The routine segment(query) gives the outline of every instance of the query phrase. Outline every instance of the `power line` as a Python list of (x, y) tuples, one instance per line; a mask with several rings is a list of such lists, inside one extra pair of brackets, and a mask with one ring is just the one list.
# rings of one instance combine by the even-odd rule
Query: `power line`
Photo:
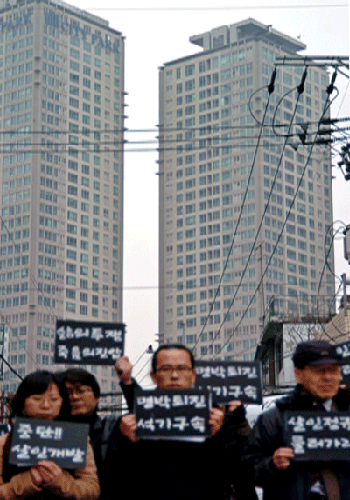
[[(2, 155), (8, 155), (22, 153), (40, 154), (44, 153), (47, 154), (58, 155), (72, 151), (76, 153), (105, 154), (113, 154), (116, 152), (125, 153), (143, 153), (178, 152), (178, 147), (127, 148), (123, 145), (111, 148), (100, 148), (107, 143), (101, 142), (97, 143), (100, 149), (94, 149), (94, 143), (89, 144), (89, 148), (84, 147), (83, 142), (77, 144), (63, 143), (53, 144), (53, 148), (46, 145), (38, 144), (30, 144), (24, 147), (18, 148), (14, 144), (9, 152), (4, 145), (2, 151)], [(216, 144), (209, 144), (205, 146), (193, 146), (193, 143), (199, 143), (201, 139), (192, 138), (192, 140), (179, 142), (175, 140), (169, 141), (167, 143), (181, 144), (192, 143), (192, 147), (189, 149), (183, 148), (180, 154), (184, 155), (212, 149), (220, 149), (224, 148), (239, 149), (243, 140), (252, 141), (246, 145), (247, 149), (260, 148), (265, 146), (262, 144), (254, 144), (255, 136), (248, 135), (246, 136), (235, 137), (230, 139), (231, 143), (229, 145), (226, 138), (219, 138), (220, 143)], [(336, 132), (341, 133), (345, 133), (350, 130), (350, 126), (342, 128), (316, 131), (306, 134), (312, 136), (316, 134), (321, 137), (318, 144), (335, 143), (346, 140), (343, 136), (324, 139), (321, 136), (330, 135)], [(133, 144), (137, 145), (148, 144), (158, 144), (157, 140), (149, 141), (125, 141), (124, 144)], [(300, 139), (301, 133), (297, 133), (288, 134), (288, 138), (295, 137)], [(303, 145), (311, 145), (312, 141), (303, 140)], [(40, 149), (30, 149), (34, 146), (41, 147)], [(279, 143), (272, 144), (276, 147), (280, 147)], [(278, 134), (278, 137), (284, 137), (284, 134)], [(295, 147), (291, 142), (288, 145)], [(77, 146), (83, 146), (83, 148), (77, 148)], [(288, 126), (284, 123), (283, 127)], [(212, 140), (212, 138), (205, 138)]]
[[(285, 140), (282, 151), (280, 156), (280, 160), (276, 170), (274, 179), (272, 183), (268, 199), (261, 220), (258, 230), (244, 269), (241, 274), (241, 278), (239, 283), (236, 288), (234, 295), (228, 308), (227, 312), (223, 321), (219, 329), (213, 339), (212, 344), (219, 335), (221, 330), (222, 324), (225, 322), (240, 287), (251, 257), (253, 253), (258, 236), (260, 232), (265, 215), (270, 202), (272, 192), (274, 188), (277, 178), (279, 169), (282, 161), (283, 155), (287, 140)], [(276, 76), (276, 70), (274, 70), (269, 87), (269, 95), (273, 92), (274, 88), (274, 83)], [(291, 128), (296, 112), (298, 101), (300, 94), (299, 92), (297, 101), (295, 105), (294, 113), (289, 124), (289, 128)], [(263, 119), (261, 125), (263, 124), (266, 115), (266, 111), (268, 106), (268, 101), (267, 103)], [(231, 251), (233, 246), (234, 240), (234, 236), (232, 242), (230, 249)], [(225, 268), (222, 275), (221, 274), (220, 285), (224, 273), (226, 268)], [(236, 226), (235, 231), (236, 232), (240, 219), (239, 219)], [(253, 161), (252, 170), (255, 162), (255, 156)], [(218, 293), (217, 291), (214, 298), (214, 302)], [(213, 308), (213, 303), (211, 309), (209, 313), (210, 314)], [(248, 181), (247, 190), (250, 183)], [(241, 208), (240, 215), (242, 212), (242, 206)], [(204, 330), (203, 327), (201, 334)], [(205, 324), (206, 327), (207, 320)]]
[[(242, 315), (240, 320), (234, 329), (232, 334), (228, 338), (223, 346), (221, 346), (220, 353), (234, 335), (235, 332), (238, 328), (242, 322), (248, 311), (252, 303), (255, 298), (256, 294), (260, 287), (270, 265), (274, 254), (280, 241), (286, 224), (296, 199), (298, 191), (300, 187), (304, 177), (308, 163), (311, 157), (313, 146), (315, 143), (317, 138), (317, 134), (315, 137), (314, 143), (310, 149), (309, 155), (305, 163), (304, 169), (301, 177), (298, 183), (296, 192), (293, 198), (284, 222), (274, 247), (258, 285), (255, 289), (255, 291)], [(330, 95), (334, 89), (330, 87), (327, 90), (327, 96), (323, 112), (321, 116), (320, 121), (323, 119), (326, 112), (330, 105)], [(230, 308), (228, 308), (228, 311), (224, 319), (219, 328), (219, 333), (224, 324)], [(231, 305), (232, 308), (232, 302)]]
[[(232, 238), (232, 240), (227, 256), (223, 270), (221, 274), (218, 286), (215, 293), (214, 298), (211, 304), (209, 312), (206, 316), (205, 321), (194, 347), (198, 345), (201, 336), (207, 324), (209, 318), (214, 307), (215, 301), (219, 293), (223, 278), (227, 268), (228, 264), (233, 248), (235, 240), (236, 235), (240, 224), (244, 205), (247, 198), (250, 183), (254, 169), (255, 165), (257, 150), (258, 146), (260, 142), (262, 132), (262, 128), (267, 112), (269, 104), (270, 96), (273, 91), (273, 87), (276, 76), (276, 72), (274, 72), (271, 79), (270, 85), (268, 86), (269, 92), (261, 125), (256, 148), (252, 165), (248, 177), (246, 189), (243, 198), (238, 218)], [(212, 340), (214, 341), (216, 337)]]
[[(325, 262), (321, 274), (318, 287), (317, 296), (319, 296), (322, 282), (326, 267), (332, 272), (333, 276), (338, 278), (340, 282), (338, 289), (334, 296), (333, 303), (333, 307), (335, 302), (335, 301), (340, 289), (342, 282), (341, 277), (335, 276), (331, 268), (328, 263), (328, 258), (333, 248), (333, 243), (336, 236), (340, 231), (344, 232), (343, 231), (347, 224), (341, 223), (344, 226), (340, 226), (335, 232), (333, 232), (331, 241), (329, 244), (328, 250), (325, 254)], [(321, 327), (323, 330), (325, 335), (329, 337), (331, 341), (332, 340), (326, 331), (324, 326), (322, 322), (320, 322)], [(333, 323), (334, 328), (338, 331), (340, 338), (345, 333), (340, 331)], [(330, 232), (335, 223), (334, 223), (329, 227), (328, 232)], [(326, 245), (327, 232), (325, 238), (325, 247)]]
[(4, 357), (0, 355), (2, 362), (8, 367), (10, 371), (16, 375), (20, 380), (23, 380), (23, 377), (12, 367)]
[[(37, 131), (24, 131), (20, 129), (7, 131), (5, 130), (0, 130), (0, 135), (9, 135), (8, 140), (12, 139), (15, 136), (45, 135), (49, 136), (62, 135), (82, 135), (98, 133), (101, 134), (113, 134), (117, 135), (133, 133), (168, 133), (186, 131), (196, 131), (205, 128), (211, 132), (215, 133), (219, 131), (236, 130), (241, 130), (248, 127), (245, 125), (223, 125), (217, 124), (211, 125), (205, 124), (197, 126), (181, 126), (181, 128), (175, 127), (164, 127), (163, 125), (159, 125), (154, 128), (135, 128), (131, 129), (126, 127), (108, 129), (92, 128), (88, 126), (75, 130), (59, 130), (53, 129)], [(332, 119), (327, 121), (333, 123), (338, 122), (349, 121), (350, 117), (345, 116), (340, 118)], [(319, 121), (308, 121), (308, 125), (317, 125)], [(276, 124), (275, 127), (282, 127), (287, 126), (282, 124)], [(267, 128), (272, 126), (267, 123), (262, 125)], [(253, 95), (260, 90), (259, 88)], [(261, 126), (260, 121), (257, 125)]]
[(336, 4), (324, 4), (288, 5), (284, 4), (272, 6), (262, 5), (264, 6), (258, 5), (224, 6), (208, 7), (180, 7), (176, 6), (172, 7), (95, 7), (89, 8), (88, 6), (85, 10), (90, 12), (105, 11), (128, 12), (168, 12), (179, 11), (177, 12), (198, 11), (202, 12), (207, 11), (228, 11), (251, 10), (295, 10), (293, 9), (301, 10), (327, 8), (339, 8), (348, 7), (347, 3), (341, 4), (343, 3)]
[[(283, 149), (281, 153), (279, 162), (277, 166), (275, 174), (268, 197), (267, 203), (265, 205), (264, 211), (259, 224), (258, 230), (256, 235), (243, 272), (242, 272), (240, 281), (237, 287), (233, 298), (222, 323), (219, 328), (217, 335), (219, 335), (222, 327), (225, 322), (230, 310), (234, 303), (235, 298), (241, 285), (251, 257), (255, 248), (258, 236), (262, 227), (263, 221), (265, 217), (271, 198), (273, 190), (277, 181), (278, 175), (279, 170), (282, 163), (285, 148), (287, 144), (287, 139), (290, 134), (286, 134)], [(294, 108), (294, 112), (291, 119), (289, 127), (291, 128), (293, 123), (294, 118), (296, 113), (298, 102), (301, 94), (298, 89), (298, 97)], [(263, 275), (258, 287), (257, 287), (250, 304), (252, 303), (258, 289), (259, 289), (263, 279)], [(285, 220), (285, 224), (288, 217), (288, 213)], [(274, 247), (277, 248), (277, 243)], [(306, 169), (307, 164), (306, 162), (305, 169)], [(305, 79), (304, 75), (302, 79)]]
[[(96, 133), (103, 134), (113, 134), (117, 135), (122, 134), (124, 136), (128, 134), (146, 134), (150, 133), (155, 134), (179, 133), (189, 131), (196, 131), (207, 130), (207, 135), (221, 132), (236, 131), (240, 131), (249, 128), (254, 128), (254, 124), (249, 125), (223, 125), (217, 124), (211, 125), (196, 126), (168, 127), (164, 129), (161, 125), (156, 129), (151, 128), (145, 129), (132, 129), (124, 128), (117, 131), (114, 129), (106, 129), (102, 130), (97, 128), (79, 129), (75, 131), (70, 130), (36, 131), (24, 131), (19, 129), (7, 131), (0, 131), (0, 135), (7, 136), (2, 140), (12, 140), (17, 137), (28, 136), (46, 136), (51, 137), (63, 135), (69, 135), (74, 136), (79, 135), (83, 135), (97, 144), (111, 144), (116, 145), (115, 140), (111, 141), (100, 141), (100, 138), (89, 137)], [(288, 124), (274, 123), (274, 125), (267, 123), (261, 124), (255, 117), (251, 109), (249, 111), (259, 126), (266, 128), (283, 128), (288, 127)], [(338, 118), (323, 120), (323, 124), (332, 124), (350, 121), (350, 116), (346, 116)], [(186, 139), (179, 141), (176, 139), (172, 140), (167, 138), (162, 135), (162, 142), (191, 142), (192, 139)], [(319, 125), (318, 121), (299, 121), (295, 125), (307, 124), (308, 126)], [(54, 143), (54, 145), (69, 145), (74, 147), (74, 143), (65, 142), (63, 143)], [(124, 144), (134, 142), (124, 139), (120, 141)], [(250, 96), (250, 100), (256, 93), (262, 89), (258, 89), (255, 93)], [(45, 144), (39, 143), (33, 145), (45, 146)], [(284, 99), (287, 93), (280, 97)], [(236, 137), (237, 141), (242, 137)], [(297, 132), (291, 135), (298, 135)], [(22, 147), (26, 146), (24, 143)]]

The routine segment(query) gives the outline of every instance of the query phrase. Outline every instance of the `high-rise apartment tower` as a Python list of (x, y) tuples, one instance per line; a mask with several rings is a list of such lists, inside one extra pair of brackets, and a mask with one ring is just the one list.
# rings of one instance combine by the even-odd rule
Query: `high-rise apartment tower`
[[(306, 48), (303, 43), (251, 18), (233, 25), (220, 27), (190, 38), (191, 43), (201, 46), (202, 51), (167, 63), (160, 69), (160, 129), (159, 180), (160, 185), (159, 304), (159, 336), (162, 343), (184, 342), (195, 351), (198, 357), (224, 359), (253, 359), (267, 311), (292, 316), (318, 315), (333, 294), (333, 258), (330, 229), (332, 224), (331, 163), (328, 145), (318, 145), (318, 124), (328, 113), (327, 91), (328, 77), (324, 68), (310, 65), (303, 88), (296, 89), (302, 82), (305, 62), (283, 64), (283, 56), (293, 58)], [(273, 89), (269, 87), (275, 66), (277, 71)]]
[[(0, 46), (1, 200), (0, 312), (7, 334), (5, 358), (14, 370), (22, 376), (35, 369), (51, 367), (55, 324), (58, 319), (122, 322), (123, 172), (122, 142), (124, 81), (124, 45), (121, 33), (111, 28), (105, 20), (59, 1), (5, 0), (0, 3)], [(112, 368), (91, 368), (101, 382), (102, 392), (117, 388), (112, 383)], [(19, 378), (5, 365), (2, 388), (6, 393), (15, 389)]]

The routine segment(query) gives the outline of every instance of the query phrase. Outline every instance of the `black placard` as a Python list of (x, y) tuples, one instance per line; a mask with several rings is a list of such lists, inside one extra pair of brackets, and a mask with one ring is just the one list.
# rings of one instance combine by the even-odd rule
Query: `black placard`
[(82, 322), (67, 320), (58, 320), (56, 324), (55, 355), (55, 363), (60, 364), (109, 365), (114, 365), (117, 360), (123, 355), (124, 347), (125, 325), (120, 323), (104, 323)]
[(294, 452), (294, 460), (301, 461), (315, 461), (350, 460), (350, 412), (305, 411), (286, 411), (284, 415), (285, 435), (287, 445), (292, 447)]
[(214, 403), (221, 404), (225, 404), (233, 400), (239, 400), (243, 403), (256, 404), (262, 404), (262, 394), (261, 365), (257, 362), (249, 362), (239, 361), (235, 362), (215, 361), (198, 361), (195, 366), (196, 372), (196, 379), (195, 386), (199, 389), (211, 391)]
[(136, 436), (143, 439), (166, 439), (183, 440), (204, 441), (209, 432), (208, 426), (210, 398), (208, 392), (188, 389), (184, 390), (151, 390), (144, 391), (140, 389), (135, 391), (134, 405), (137, 427)]
[[(341, 367), (343, 379), (342, 382), (343, 383), (348, 387), (350, 387), (350, 345), (350, 341), (342, 343), (336, 345), (336, 349), (337, 353), (341, 355), (343, 357), (344, 363)], [(347, 359), (349, 363), (349, 364), (345, 364)]]
[(19, 466), (34, 466), (43, 460), (48, 460), (53, 462), (65, 469), (84, 469), (86, 464), (87, 443), (89, 427), (87, 424), (43, 420), (28, 418), (16, 418), (11, 437), (10, 455), (9, 462)]

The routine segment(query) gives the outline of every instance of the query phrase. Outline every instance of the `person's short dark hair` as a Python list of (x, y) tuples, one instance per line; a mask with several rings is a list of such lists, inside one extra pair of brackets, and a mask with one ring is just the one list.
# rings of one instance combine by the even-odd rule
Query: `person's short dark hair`
[(292, 358), (295, 367), (302, 370), (304, 367), (309, 365), (313, 366), (329, 364), (336, 365), (340, 365), (343, 363), (343, 359), (341, 355), (337, 353), (336, 346), (324, 340), (309, 340), (298, 344)]
[(76, 384), (85, 385), (91, 387), (94, 394), (95, 398), (99, 398), (101, 393), (99, 385), (94, 375), (85, 370), (81, 368), (70, 368), (63, 372), (62, 377), (64, 381), (70, 383), (74, 385)]
[(63, 400), (58, 419), (64, 420), (68, 418), (70, 413), (70, 409), (66, 387), (61, 378), (55, 374), (45, 370), (41, 370), (29, 374), (22, 380), (17, 389), (17, 390), (10, 403), (10, 418), (25, 416), (23, 411), (25, 399), (30, 396), (43, 394), (52, 382), (58, 386), (59, 393)]
[(152, 357), (151, 364), (152, 372), (156, 372), (157, 366), (157, 356), (159, 352), (166, 350), (175, 349), (182, 350), (186, 351), (189, 355), (191, 360), (192, 369), (194, 369), (195, 365), (195, 360), (192, 351), (184, 345), (180, 344), (166, 344), (159, 346), (157, 350), (155, 352)]

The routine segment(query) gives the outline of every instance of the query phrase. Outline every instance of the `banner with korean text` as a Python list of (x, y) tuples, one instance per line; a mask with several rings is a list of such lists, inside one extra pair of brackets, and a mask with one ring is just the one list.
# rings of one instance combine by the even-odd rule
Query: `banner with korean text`
[(261, 365), (257, 362), (234, 361), (230, 362), (222, 361), (198, 361), (195, 366), (196, 372), (196, 380), (195, 384), (196, 388), (211, 391), (214, 403), (221, 404), (226, 404), (233, 400), (239, 400), (243, 403), (260, 405), (258, 404), (262, 404), (262, 388)]
[(180, 390), (173, 389), (169, 390), (162, 389), (150, 390), (135, 389), (134, 408), (137, 426), (136, 433), (137, 437), (143, 439), (170, 439), (182, 441), (204, 441), (208, 435), (208, 423), (209, 417), (210, 397), (206, 391), (199, 391), (190, 389)]
[(285, 411), (284, 417), (286, 446), (291, 446), (294, 452), (294, 460), (303, 461), (311, 461), (350, 460), (350, 416), (348, 412), (336, 412), (318, 411)]
[(65, 469), (85, 469), (86, 461), (87, 445), (89, 425), (85, 424), (43, 420), (28, 418), (21, 418), (17, 417), (12, 432), (11, 439), (9, 460), (10, 464), (21, 466), (35, 466), (41, 461), (48, 460), (53, 462)]
[(124, 349), (125, 325), (118, 323), (106, 323), (84, 322), (68, 320), (57, 320), (56, 327), (55, 352), (54, 361), (58, 364), (110, 365), (114, 365), (117, 360), (123, 355)]
[(343, 363), (341, 367), (342, 373), (342, 377), (343, 379), (341, 383), (343, 383), (348, 387), (350, 387), (350, 341), (348, 341), (336, 345), (336, 349), (337, 353), (341, 355), (343, 358), (344, 363)]

